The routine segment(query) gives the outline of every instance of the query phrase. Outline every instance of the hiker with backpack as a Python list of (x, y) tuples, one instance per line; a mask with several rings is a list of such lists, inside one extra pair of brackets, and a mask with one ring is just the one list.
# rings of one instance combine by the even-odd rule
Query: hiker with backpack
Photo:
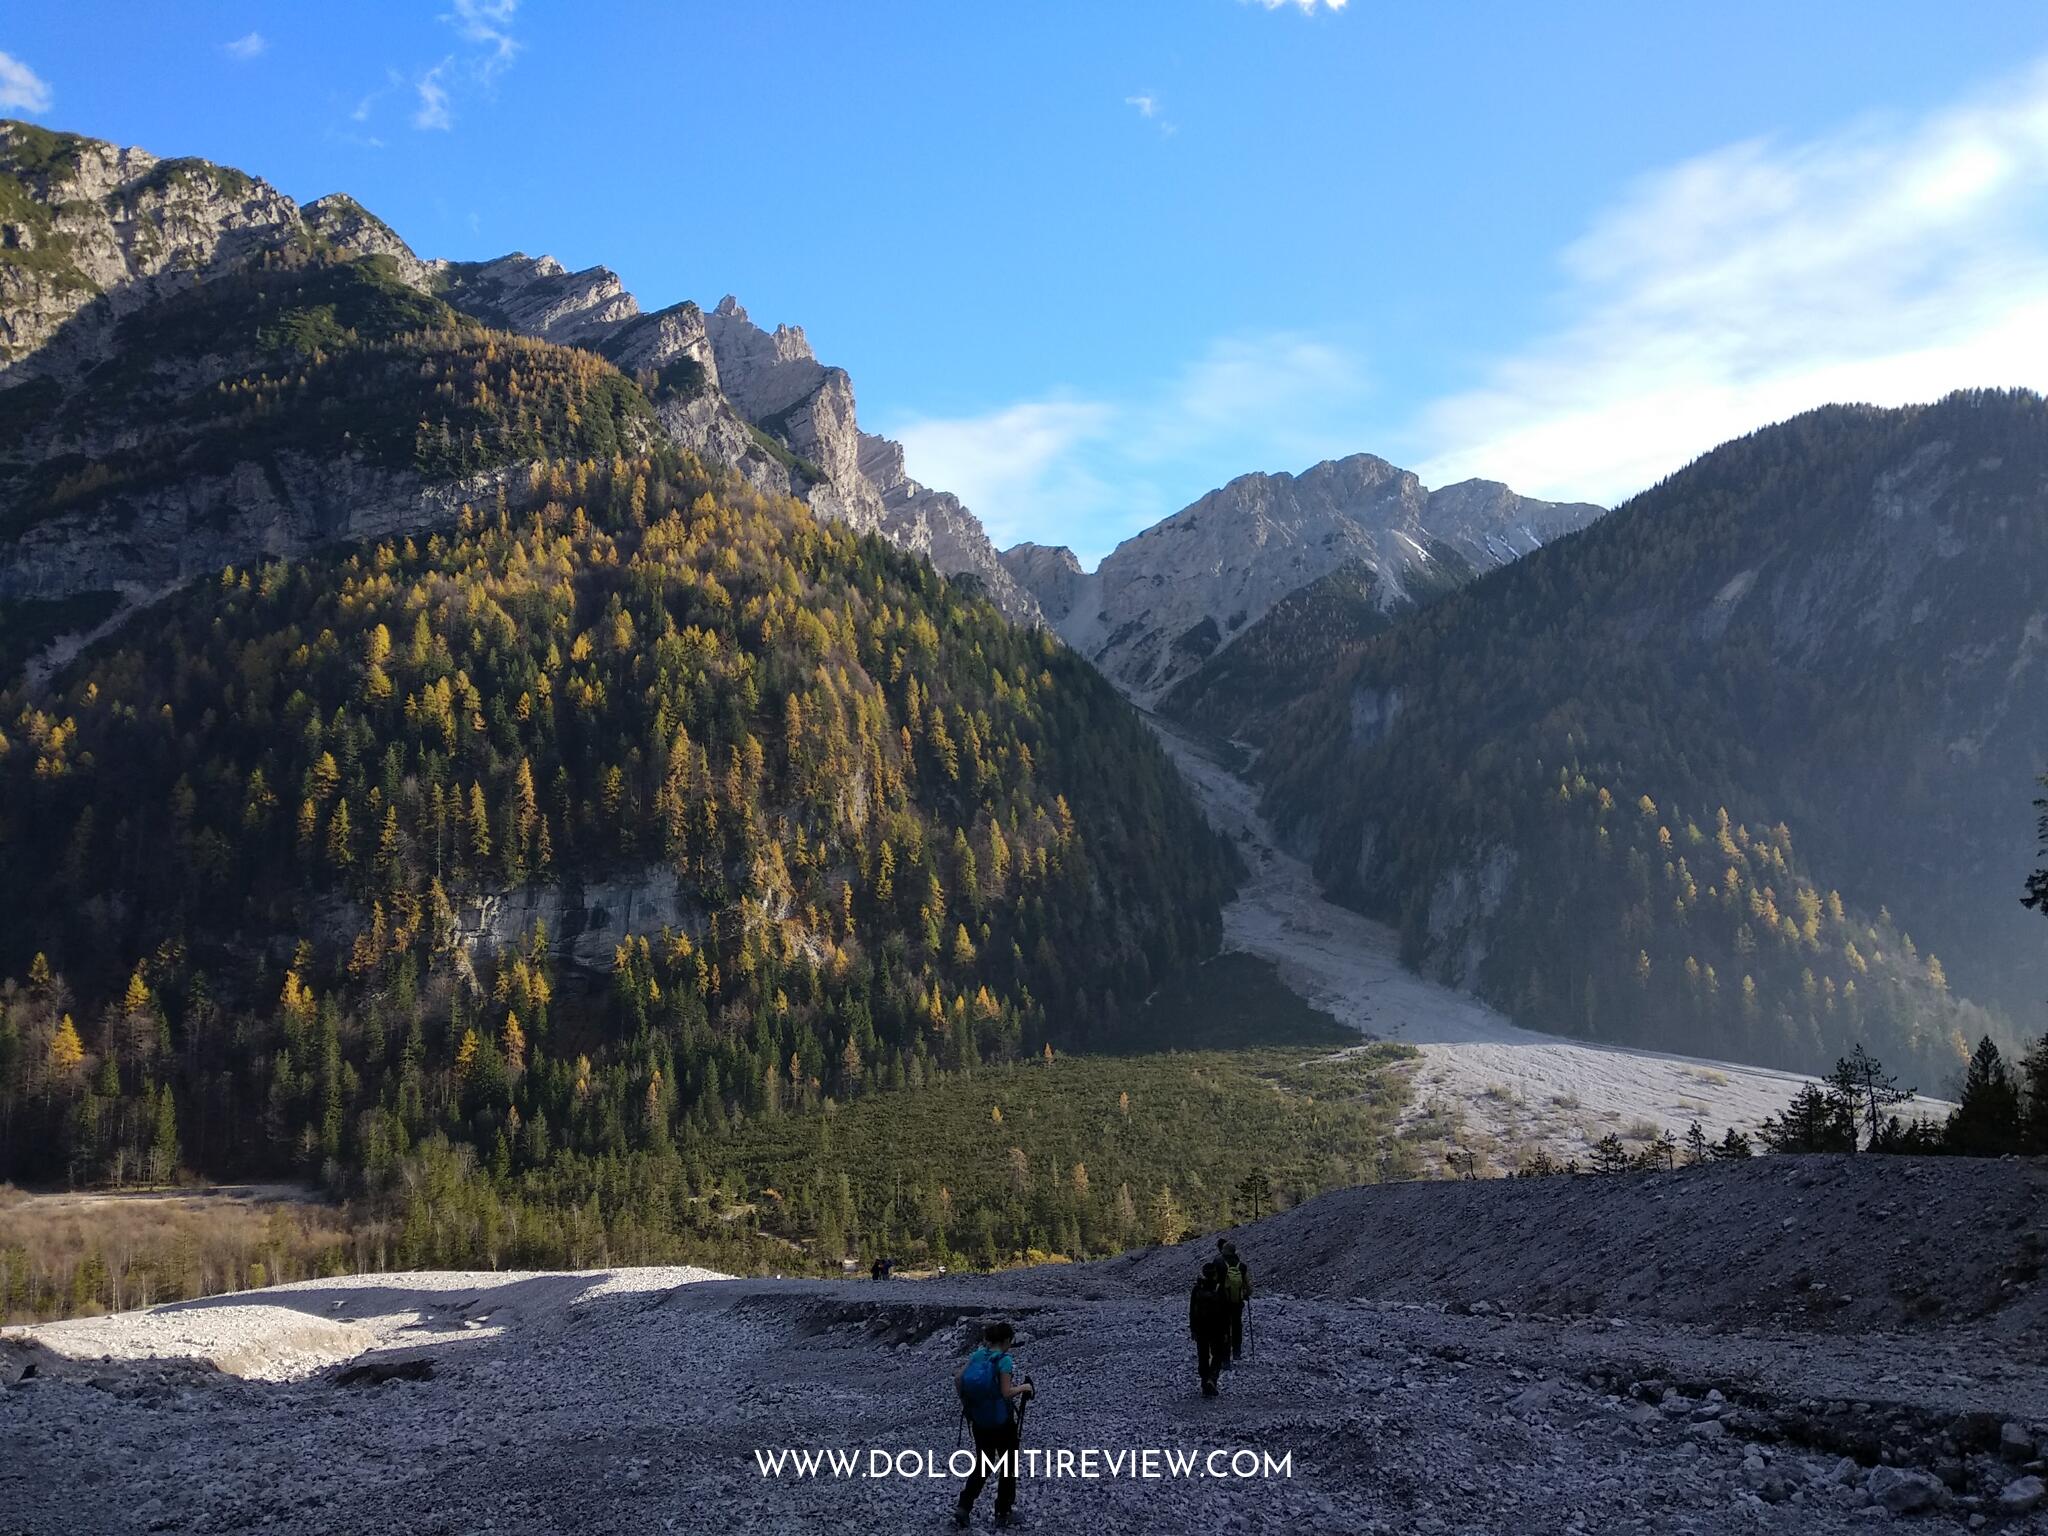
[(1225, 1294), (1230, 1306), (1229, 1341), (1229, 1360), (1233, 1365), (1241, 1356), (1244, 1339), (1244, 1318), (1246, 1306), (1252, 1295), (1252, 1284), (1248, 1266), (1242, 1263), (1233, 1244), (1219, 1237), (1218, 1242)]
[(1218, 1396), (1218, 1377), (1228, 1358), (1231, 1311), (1224, 1285), (1223, 1264), (1216, 1259), (1206, 1262), (1191, 1292), (1189, 1306), (1189, 1330), (1196, 1343), (1198, 1368), (1203, 1396)]
[(984, 1327), (982, 1344), (976, 1348), (955, 1380), (963, 1414), (972, 1430), (975, 1447), (975, 1465), (962, 1488), (954, 1512), (954, 1527), (965, 1529), (991, 1465), (999, 1472), (994, 1515), (998, 1527), (1010, 1526), (1016, 1497), (1022, 1411), (1036, 1393), (1029, 1379), (1018, 1381), (1010, 1349), (1015, 1333), (1010, 1323), (998, 1320)]

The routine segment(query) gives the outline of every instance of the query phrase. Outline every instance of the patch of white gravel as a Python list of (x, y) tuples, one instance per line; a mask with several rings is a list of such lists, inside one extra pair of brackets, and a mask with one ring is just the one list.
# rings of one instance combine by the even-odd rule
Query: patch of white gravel
[[(1152, 723), (1214, 825), (1235, 841), (1250, 874), (1224, 915), (1224, 946), (1272, 961), (1283, 981), (1307, 1001), (1372, 1039), (1406, 1042), (1420, 1049), (1409, 1119), (1432, 1118), (1446, 1129), (1442, 1150), (1478, 1146), (1499, 1172), (1513, 1167), (1518, 1153), (1544, 1148), (1557, 1158), (1583, 1157), (1601, 1136), (1647, 1125), (1682, 1138), (1695, 1119), (1714, 1140), (1731, 1127), (1751, 1132), (1765, 1116), (1778, 1114), (1808, 1076), (1755, 1066), (1581, 1041), (1522, 1029), (1479, 999), (1418, 975), (1400, 962), (1396, 935), (1384, 925), (1325, 899), (1307, 865), (1280, 847), (1257, 809), (1257, 791), (1195, 743), (1155, 718)], [(1923, 1097), (1905, 1112), (1944, 1115), (1948, 1105)]]
[(0, 1330), (0, 1336), (28, 1339), (67, 1359), (113, 1361), (179, 1358), (205, 1361), (226, 1374), (257, 1381), (297, 1381), (365, 1353), (495, 1340), (536, 1329), (558, 1329), (584, 1304), (729, 1277), (686, 1265), (571, 1272), (415, 1272), (319, 1279), (165, 1305), (133, 1312)]

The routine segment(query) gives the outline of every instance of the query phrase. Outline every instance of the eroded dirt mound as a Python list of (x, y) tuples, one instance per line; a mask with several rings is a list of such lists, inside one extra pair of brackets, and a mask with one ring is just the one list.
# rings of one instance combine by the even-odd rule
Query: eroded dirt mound
[[(1664, 1173), (1387, 1185), (1334, 1192), (1233, 1234), (1262, 1289), (1298, 1295), (1501, 1306), (1515, 1312), (1617, 1314), (1709, 1325), (1860, 1331), (1968, 1323), (2037, 1356), (2048, 1350), (2048, 1161), (1863, 1156), (1765, 1157)], [(1034, 1288), (1083, 1294), (1154, 1294), (1184, 1290), (1213, 1238), (1093, 1264), (1032, 1272)]]

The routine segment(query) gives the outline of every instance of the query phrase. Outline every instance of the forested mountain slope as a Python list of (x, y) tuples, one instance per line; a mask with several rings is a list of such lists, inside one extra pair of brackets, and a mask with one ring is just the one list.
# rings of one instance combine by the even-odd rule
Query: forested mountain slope
[(1368, 642), (1320, 695), (1293, 712), (1267, 740), (1268, 807), (1305, 844), (1332, 892), (1398, 924), (1413, 962), (1470, 985), (1536, 1027), (1819, 1069), (1859, 1038), (1935, 1083), (1955, 1067), (1957, 1043), (1987, 1024), (1948, 988), (2030, 1018), (2048, 987), (2037, 920), (2018, 906), (2033, 847), (2035, 778), (2048, 752), (2048, 405), (2029, 393), (1972, 393), (1901, 411), (1831, 406), (1725, 445), (1598, 523), (1485, 577)]
[(1383, 633), (1407, 614), (1473, 579), (1473, 567), (1454, 546), (1432, 541), (1427, 564), (1406, 574), (1398, 592), (1391, 592), (1374, 565), (1362, 560), (1350, 562), (1285, 596), (1235, 640), (1173, 686), (1158, 702), (1158, 712), (1218, 737), (1263, 739), (1282, 715), (1301, 697), (1318, 691), (1371, 637)]
[[(0, 845), (10, 872), (0, 907), (0, 1177), (135, 1175), (166, 1139), (212, 1174), (299, 1168), (375, 1185), (422, 1139), (445, 1133), (557, 1215), (627, 1180), (672, 1220), (689, 1185), (684, 1152), (734, 1116), (795, 1112), (1008, 1054), (1105, 1042), (1165, 973), (1215, 948), (1231, 864), (1140, 722), (1104, 681), (1047, 635), (1019, 628), (888, 546), (658, 452), (537, 465), (444, 533), (298, 562), (227, 569), (166, 604), (67, 673), (56, 696), (0, 695)], [(676, 892), (663, 926), (619, 941), (597, 996), (564, 988), (544, 933), (472, 943), (494, 903), (625, 869)]]
[[(851, 390), (791, 332), (759, 333), (736, 307), (641, 314), (612, 278), (519, 259), (472, 269), (424, 262), (348, 198), (299, 205), (241, 173), (7, 123), (0, 140), (0, 1064), (0, 1182), (302, 1174), (349, 1194), (394, 1194), (413, 1258), (513, 1251), (560, 1260), (609, 1230), (754, 1266), (816, 1231), (823, 1172), (790, 1168), (779, 1220), (733, 1219), (751, 1194), (714, 1165), (734, 1121), (811, 1112), (971, 1070), (979, 1060), (1115, 1044), (1161, 979), (1214, 951), (1235, 865), (1130, 707), (1083, 661), (890, 540), (892, 515), (954, 538), (965, 509), (906, 480), (836, 484), (791, 441), (851, 463)], [(738, 349), (734, 387), (757, 405), (807, 390), (783, 437), (741, 418), (718, 385), (716, 344)]]

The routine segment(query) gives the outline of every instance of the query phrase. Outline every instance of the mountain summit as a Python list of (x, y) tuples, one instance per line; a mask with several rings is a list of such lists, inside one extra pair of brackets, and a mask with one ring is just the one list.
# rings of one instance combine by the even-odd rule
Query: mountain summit
[(1319, 463), (1299, 475), (1258, 473), (1241, 476), (1118, 546), (1093, 574), (1082, 574), (1070, 551), (1019, 544), (1002, 556), (1009, 573), (1031, 591), (1060, 633), (1141, 702), (1153, 702), (1234, 640), (1283, 598), (1343, 566), (1359, 563), (1376, 574), (1377, 602), (1390, 611), (1524, 554), (1598, 517), (1604, 509), (1588, 504), (1538, 501), (1493, 482), (1472, 480), (1431, 492), (1411, 473), (1368, 453)]

